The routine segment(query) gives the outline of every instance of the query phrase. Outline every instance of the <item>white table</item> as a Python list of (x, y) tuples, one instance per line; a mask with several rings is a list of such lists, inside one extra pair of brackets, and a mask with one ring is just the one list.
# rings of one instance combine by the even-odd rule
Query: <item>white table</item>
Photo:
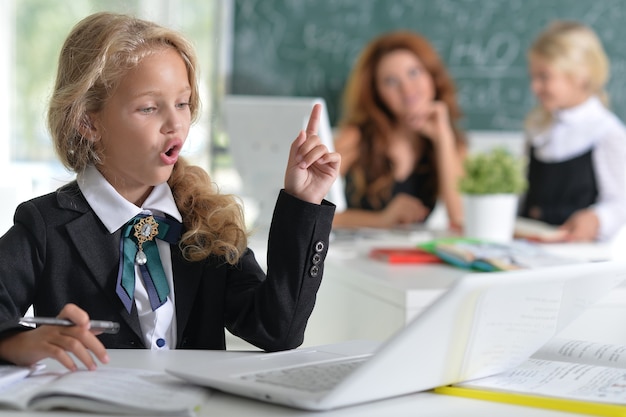
[[(406, 265), (393, 265), (369, 259), (367, 255), (371, 248), (377, 246), (391, 246), (406, 247), (432, 239), (437, 233), (420, 228), (400, 230), (364, 230), (354, 234), (342, 234), (331, 242), (325, 264), (323, 281), (317, 296), (315, 308), (308, 323), (303, 346), (310, 346), (359, 339), (383, 341), (406, 324), (447, 289), (456, 279), (469, 272), (442, 264)], [(253, 236), (249, 244), (264, 269), (267, 246), (266, 235), (261, 232)], [(229, 335), (227, 345), (229, 349), (251, 349), (250, 345)]]
[[(421, 229), (400, 231), (368, 231), (338, 238), (331, 242), (325, 265), (323, 282), (318, 294), (316, 305), (307, 327), (304, 345), (309, 346), (356, 339), (384, 340), (401, 328), (446, 290), (459, 277), (471, 272), (444, 264), (411, 264), (407, 265), (391, 264), (367, 258), (372, 247), (406, 247), (438, 237), (442, 234)], [(544, 249), (557, 255), (590, 261), (616, 259), (612, 245), (602, 243), (581, 243), (577, 244), (555, 244), (543, 245)], [(263, 254), (260, 240), (255, 241)]]
[[(427, 305), (464, 271), (443, 265), (409, 266), (392, 265), (370, 260), (363, 256), (371, 245), (379, 243), (368, 241), (354, 241), (342, 254), (338, 243), (327, 259), (325, 276), (316, 307), (307, 330), (305, 344), (320, 344), (370, 336), (375, 340), (382, 340)], [(469, 417), (477, 416), (538, 417), (578, 416), (567, 413), (453, 397), (426, 392), (320, 413), (303, 411), (259, 402), (222, 393), (214, 392), (200, 411), (199, 416), (272, 416), (323, 417), (436, 416), (446, 417), (458, 415)], [(626, 345), (626, 287), (620, 287), (585, 312), (557, 336)], [(228, 351), (167, 351), (157, 352), (142, 350), (110, 350), (111, 363), (107, 366), (162, 370), (187, 364), (218, 360), (251, 353)], [(0, 410), (0, 416), (87, 416), (87, 414), (17, 412)], [(391, 244), (406, 242), (404, 235), (399, 242), (389, 238), (384, 241)], [(55, 362), (46, 361), (49, 367), (59, 366)]]
[(319, 291), (314, 311), (309, 321), (305, 335), (305, 345), (314, 345), (354, 339), (384, 340), (401, 328), (445, 291), (456, 279), (468, 272), (440, 264), (414, 265), (392, 265), (359, 257), (354, 259), (336, 260), (327, 259), (323, 282)]
[[(326, 412), (308, 412), (260, 402), (214, 391), (199, 412), (198, 416), (225, 417), (229, 416), (282, 417), (312, 417), (316, 416), (333, 417), (375, 417), (386, 416), (401, 417), (405, 416), (438, 417), (462, 416), (467, 417), (492, 416), (525, 417), (531, 416), (542, 417), (575, 416), (579, 415), (533, 408), (466, 399), (424, 392)], [(623, 291), (614, 293), (601, 302), (587, 311), (575, 322), (563, 331), (562, 335), (566, 337), (585, 337), (591, 340), (612, 343), (626, 344), (626, 309)], [(212, 351), (183, 351), (109, 350), (111, 361), (108, 366), (162, 370), (187, 364), (222, 360), (226, 358), (251, 353), (246, 352)], [(6, 410), (0, 412), (0, 416), (69, 416), (80, 417), (95, 414), (70, 413), (64, 412), (50, 413), (18, 412)], [(53, 368), (59, 366), (55, 362), (46, 361), (47, 365)]]

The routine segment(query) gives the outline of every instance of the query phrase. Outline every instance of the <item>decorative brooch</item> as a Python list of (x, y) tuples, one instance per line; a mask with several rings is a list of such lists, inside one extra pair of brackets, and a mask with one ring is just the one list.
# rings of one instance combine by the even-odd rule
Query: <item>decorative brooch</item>
[(143, 265), (147, 263), (147, 257), (143, 250), (143, 245), (145, 242), (152, 241), (158, 234), (158, 223), (152, 215), (141, 219), (134, 226), (134, 235), (137, 240), (138, 250), (135, 257), (135, 262), (139, 265)]

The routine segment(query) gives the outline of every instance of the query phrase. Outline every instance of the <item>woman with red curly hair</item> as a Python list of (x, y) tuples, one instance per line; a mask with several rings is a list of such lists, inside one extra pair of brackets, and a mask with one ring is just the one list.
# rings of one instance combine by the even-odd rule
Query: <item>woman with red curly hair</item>
[(466, 151), (465, 137), (455, 124), (462, 115), (457, 103), (454, 84), (438, 54), (424, 37), (409, 31), (396, 31), (379, 36), (366, 46), (356, 62), (344, 92), (343, 113), (335, 143), (336, 149), (342, 156), (341, 174), (345, 177), (348, 210), (336, 214), (333, 225), (337, 227), (392, 227), (398, 225), (425, 221), (439, 199), (445, 204), (449, 222), (452, 227), (460, 227), (462, 220), (462, 206), (456, 183), (462, 174), (462, 161)]

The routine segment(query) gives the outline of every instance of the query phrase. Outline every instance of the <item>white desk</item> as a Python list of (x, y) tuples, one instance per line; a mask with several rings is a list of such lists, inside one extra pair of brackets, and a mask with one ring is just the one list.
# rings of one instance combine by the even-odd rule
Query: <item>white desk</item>
[[(406, 247), (431, 239), (438, 234), (422, 229), (390, 231), (373, 230), (362, 231), (353, 236), (344, 234), (331, 242), (325, 264), (323, 281), (317, 296), (315, 308), (308, 322), (303, 347), (357, 339), (364, 339), (381, 341), (385, 340), (444, 292), (456, 279), (469, 272), (442, 264), (406, 265), (394, 265), (369, 259), (367, 255), (370, 248), (377, 246), (391, 246)], [(264, 269), (267, 245), (265, 233), (254, 234), (249, 244)], [(250, 345), (229, 335), (227, 345), (229, 349), (249, 349)]]
[[(458, 277), (471, 272), (443, 264), (417, 264), (405, 265), (391, 264), (367, 258), (367, 254), (372, 247), (391, 246), (407, 247), (434, 238), (438, 234), (415, 230), (407, 232), (368, 232), (348, 239), (344, 236), (331, 242), (325, 265), (323, 282), (318, 294), (316, 305), (307, 327), (304, 344), (308, 346), (355, 339), (384, 340), (401, 328), (446, 290)], [(557, 255), (592, 261), (597, 260), (615, 259), (611, 244), (556, 244), (544, 245), (545, 249)]]
[(325, 266), (324, 279), (318, 294), (315, 308), (309, 322), (305, 336), (305, 345), (322, 344), (354, 339), (384, 340), (401, 328), (445, 291), (457, 279), (467, 271), (440, 264), (412, 265), (393, 265), (371, 260), (364, 257), (358, 257), (353, 259), (327, 259)]
[[(579, 416), (581, 415), (453, 397), (424, 392), (326, 412), (308, 412), (267, 404), (214, 391), (197, 416), (226, 417), (230, 416), (281, 417), (375, 417), (386, 416), (401, 417), (405, 416), (438, 417), (462, 416), (467, 417), (499, 416), (516, 417), (538, 417)], [(612, 295), (583, 314), (580, 319), (564, 330), (563, 336), (570, 337), (589, 336), (589, 340), (611, 343), (626, 344), (626, 310), (622, 294)], [(142, 350), (109, 350), (111, 361), (109, 366), (161, 370), (186, 364), (217, 360), (249, 353), (241, 352), (207, 351), (165, 351), (157, 352)], [(20, 416), (27, 417), (48, 415), (81, 417), (95, 414), (70, 413), (64, 412), (52, 413), (16, 412), (2, 409), (0, 416)], [(55, 362), (47, 361), (48, 367), (58, 367)], [(603, 327), (596, 324), (603, 323)]]
[[(430, 302), (464, 271), (443, 265), (411, 266), (390, 265), (366, 259), (357, 253), (352, 257), (344, 253), (334, 252), (327, 257), (325, 277), (307, 333), (305, 344), (324, 343), (350, 339), (352, 334), (362, 337), (371, 335), (378, 340), (390, 334)], [(313, 417), (339, 417), (420, 416), (424, 417), (475, 416), (539, 417), (580, 416), (574, 414), (446, 396), (425, 392), (321, 413), (303, 411), (267, 404), (222, 393), (214, 392), (201, 410), (198, 416)], [(626, 287), (621, 287), (585, 312), (558, 336), (608, 343), (626, 344)], [(184, 351), (110, 350), (111, 366), (162, 370), (185, 364), (225, 359), (250, 352)], [(89, 414), (71, 413), (19, 413), (0, 410), (0, 416), (37, 416), (48, 415), (81, 417)], [(356, 242), (350, 248), (362, 253), (371, 243)], [(47, 361), (49, 367), (59, 366), (55, 362)]]

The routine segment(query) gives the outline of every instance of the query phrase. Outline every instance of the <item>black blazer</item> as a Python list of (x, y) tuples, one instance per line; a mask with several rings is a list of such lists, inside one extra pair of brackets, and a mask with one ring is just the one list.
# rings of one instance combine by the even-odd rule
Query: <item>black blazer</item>
[[(200, 349), (225, 349), (224, 327), (234, 334), (262, 349), (270, 351), (294, 348), (302, 343), (306, 324), (314, 306), (316, 293), (320, 285), (335, 206), (327, 202), (317, 205), (304, 202), (282, 191), (278, 198), (270, 231), (268, 251), (268, 275), (263, 272), (249, 248), (236, 266), (232, 266), (213, 256), (201, 262), (189, 262), (183, 258), (177, 245), (171, 245), (177, 327), (177, 348)], [(119, 258), (120, 231), (110, 234), (90, 207), (75, 181), (52, 193), (23, 203), (16, 210), (13, 227), (0, 239), (0, 338), (23, 328), (17, 322), (32, 303), (36, 316), (55, 316), (66, 303), (74, 303), (87, 311), (91, 318), (118, 321), (122, 325), (119, 333), (114, 335), (104, 334), (99, 337), (107, 348), (144, 348), (136, 307), (128, 314), (115, 292)]]

